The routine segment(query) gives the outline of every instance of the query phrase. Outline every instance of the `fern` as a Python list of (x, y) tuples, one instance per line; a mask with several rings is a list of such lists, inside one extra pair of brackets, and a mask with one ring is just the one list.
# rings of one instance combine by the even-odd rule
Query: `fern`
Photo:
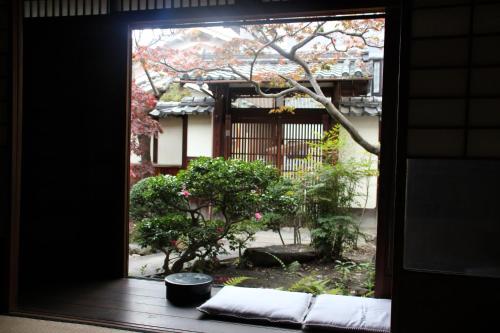
[(280, 265), (285, 272), (287, 270), (287, 266), (286, 265), (280, 258), (273, 254), (269, 252), (263, 252), (269, 255), (275, 259)]
[(255, 278), (244, 276), (237, 276), (239, 277), (234, 277), (230, 278), (222, 284), (225, 286), (234, 286), (238, 285), (247, 280), (253, 279)]
[(324, 279), (317, 279), (313, 276), (306, 276), (293, 284), (287, 291), (303, 292), (307, 292), (316, 295), (328, 293), (328, 289), (327, 286), (330, 282), (330, 280)]

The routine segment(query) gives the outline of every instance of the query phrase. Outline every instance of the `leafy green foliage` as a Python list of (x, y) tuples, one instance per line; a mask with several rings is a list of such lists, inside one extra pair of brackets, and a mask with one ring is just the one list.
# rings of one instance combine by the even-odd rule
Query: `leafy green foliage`
[(293, 261), (288, 265), (286, 269), (288, 273), (289, 272), (292, 273), (296, 272), (301, 268), (301, 264), (297, 261)]
[(234, 277), (230, 278), (222, 284), (225, 286), (235, 286), (240, 284), (248, 280), (253, 279), (252, 277), (242, 276), (237, 276), (239, 277)]
[(363, 270), (367, 273), (367, 277), (363, 284), (363, 287), (369, 291), (363, 296), (369, 297), (373, 297), (375, 292), (375, 276), (376, 278), (375, 265), (372, 263), (363, 263), (358, 265), (359, 269)]
[[(250, 162), (201, 157), (191, 162), (187, 170), (182, 171), (176, 176), (159, 176), (147, 178), (140, 181), (132, 188), (130, 198), (130, 216), (137, 224), (135, 230), (135, 239), (143, 246), (150, 246), (167, 254), (163, 270), (177, 272), (183, 269), (184, 264), (194, 259), (201, 261), (225, 252), (222, 242), (223, 239), (227, 240), (231, 249), (237, 249), (241, 252), (245, 245), (263, 225), (262, 219), (269, 207), (267, 192), (271, 185), (279, 181), (279, 173), (275, 168), (258, 161)], [(170, 254), (177, 254), (171, 268), (169, 268)]]
[(278, 233), (283, 245), (285, 245), (281, 232), (281, 227), (290, 225), (290, 221), (294, 219), (298, 209), (298, 201), (296, 196), (294, 184), (288, 179), (281, 178), (276, 182), (270, 185), (264, 196), (264, 201), (266, 213), (264, 216), (263, 221), (267, 227), (273, 231)]
[(183, 97), (191, 96), (189, 90), (183, 87), (178, 83), (171, 83), (165, 93), (161, 96), (160, 100), (168, 102), (168, 101), (177, 102), (181, 101)]
[[(357, 263), (353, 261), (344, 261), (336, 260), (334, 269), (337, 274), (331, 279), (322, 278), (316, 275), (309, 275), (302, 278), (294, 283), (286, 290), (311, 293), (315, 295), (323, 294), (348, 295), (358, 294), (359, 290), (353, 287), (361, 282), (363, 287), (366, 291), (359, 295), (366, 297), (373, 297), (375, 284), (375, 269), (374, 264), (370, 262), (362, 263)], [(365, 278), (361, 281), (352, 278), (355, 276), (362, 276)], [(285, 288), (278, 288), (281, 290), (285, 290)]]
[(314, 295), (327, 294), (339, 294), (340, 290), (336, 288), (330, 288), (328, 287), (331, 281), (327, 279), (318, 279), (314, 276), (306, 276), (293, 284), (293, 285), (289, 287), (288, 291), (303, 292), (310, 293)]
[(141, 276), (144, 276), (146, 273), (146, 269), (147, 271), (148, 264), (145, 264), (140, 267), (140, 272)]
[(337, 289), (342, 293), (340, 294), (349, 295), (350, 293), (349, 287), (352, 283), (353, 273), (357, 273), (366, 277), (361, 286), (368, 291), (361, 296), (370, 297), (374, 296), (375, 284), (375, 267), (373, 263), (369, 262), (362, 263), (358, 263), (351, 261), (345, 261), (335, 260), (335, 269), (339, 274), (338, 280), (335, 284)]
[(360, 233), (359, 229), (358, 222), (349, 216), (326, 216), (317, 219), (315, 228), (311, 230), (312, 244), (325, 258), (341, 258), (346, 248), (355, 246)]
[(167, 214), (163, 216), (142, 219), (137, 225), (135, 231), (134, 229), (135, 240), (143, 247), (149, 246), (154, 249), (163, 251), (167, 249), (172, 252), (178, 252), (178, 242), (187, 231), (189, 224), (189, 219), (187, 216), (179, 214)]
[(130, 194), (130, 217), (135, 221), (139, 221), (145, 218), (157, 217), (165, 215), (172, 211), (172, 207), (187, 208), (187, 203), (184, 197), (179, 195), (182, 190), (182, 184), (177, 177), (167, 175), (162, 176), (150, 177), (141, 180), (132, 187)]
[(351, 209), (356, 203), (358, 199), (364, 197), (367, 193), (362, 193), (359, 188), (360, 181), (365, 177), (373, 175), (375, 171), (371, 169), (371, 162), (349, 158), (339, 159), (338, 154), (345, 142), (345, 138), (341, 135), (338, 126), (326, 134), (321, 143), (317, 145), (324, 154), (324, 163), (318, 165), (314, 171), (305, 173), (300, 185), (304, 192), (301, 203), (304, 208), (304, 213), (308, 218), (311, 229), (312, 243), (325, 259), (340, 259), (347, 248), (355, 246), (358, 238), (361, 234), (359, 228), (359, 223), (354, 219)]

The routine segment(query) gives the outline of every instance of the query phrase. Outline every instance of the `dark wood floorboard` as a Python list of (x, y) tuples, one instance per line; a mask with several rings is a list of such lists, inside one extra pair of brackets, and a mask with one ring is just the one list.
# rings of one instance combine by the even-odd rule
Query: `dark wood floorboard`
[[(161, 281), (133, 279), (120, 279), (111, 281), (80, 285), (66, 285), (33, 287), (20, 293), (19, 304), (19, 312), (37, 313), (68, 318), (76, 318), (104, 323), (109, 322), (127, 324), (136, 329), (150, 330), (154, 331), (163, 330), (167, 332), (178, 331), (217, 333), (294, 333), (301, 332), (300, 328), (295, 328), (245, 323), (207, 317), (193, 307), (175, 307), (165, 299), (165, 284)], [(214, 288), (214, 294), (220, 289)]]

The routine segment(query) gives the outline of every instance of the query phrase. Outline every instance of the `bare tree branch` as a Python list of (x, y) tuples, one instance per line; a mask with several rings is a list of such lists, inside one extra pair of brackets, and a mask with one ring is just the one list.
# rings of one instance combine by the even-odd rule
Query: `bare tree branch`
[[(323, 37), (328, 39), (331, 40), (330, 34), (331, 35), (334, 33), (339, 33), (348, 36), (358, 38), (360, 38), (366, 46), (376, 48), (382, 49), (384, 47), (381, 45), (370, 44), (367, 39), (365, 35), (367, 32), (374, 30), (372, 29), (367, 28), (361, 33), (356, 33), (352, 32), (344, 31), (340, 29), (331, 30), (327, 32), (319, 33), (316, 34), (316, 37)], [(346, 52), (349, 48), (346, 48), (346, 50), (341, 52)], [(335, 44), (333, 48), (336, 48)]]
[[(229, 65), (229, 66), (235, 74), (239, 76), (246, 81), (252, 84), (255, 88), (257, 93), (262, 96), (268, 98), (276, 98), (283, 97), (292, 93), (299, 91), (297, 87), (294, 86), (290, 88), (280, 91), (282, 92), (272, 94), (263, 92), (259, 83), (258, 82), (251, 79), (233, 67), (233, 66)], [(285, 79), (287, 79), (286, 77), (280, 76), (281, 77)]]
[(251, 63), (250, 71), (250, 75), (249, 77), (251, 81), (253, 78), (253, 72), (254, 66), (261, 52), (266, 48), (270, 46), (270, 44), (276, 42), (276, 39), (274, 39), (269, 42), (265, 44), (260, 48), (256, 51), (254, 51), (254, 57)]
[(309, 67), (304, 61), (296, 56), (296, 54), (293, 55), (285, 50), (267, 37), (262, 31), (262, 39), (274, 50), (285, 58), (297, 63), (304, 69), (307, 78), (310, 82), (317, 94), (323, 95), (322, 91), (319, 85), (315, 79), (314, 76)]
[[(157, 98), (160, 98), (161, 96), (160, 92), (159, 91), (155, 85), (153, 80), (147, 68), (145, 59), (141, 57), (139, 61), (140, 61), (141, 65), (152, 88), (154, 96)], [(134, 38), (135, 44), (136, 44), (136, 48), (140, 48), (137, 38)], [(149, 44), (151, 45), (155, 44), (153, 42), (153, 44)]]
[(300, 49), (305, 46), (310, 42), (315, 39), (318, 35), (317, 34), (326, 23), (327, 22), (320, 22), (314, 31), (313, 33), (312, 33), (300, 42), (292, 47), (290, 50), (290, 54), (293, 56), (295, 56), (296, 52)]
[(341, 126), (350, 134), (354, 141), (355, 141), (366, 150), (372, 154), (379, 155), (380, 151), (380, 147), (378, 145), (374, 145), (370, 143), (363, 138), (359, 132), (352, 124), (334, 105), (330, 99), (326, 97), (322, 94), (321, 95), (317, 94), (311, 90), (290, 78), (286, 78), (288, 82), (300, 92), (308, 95), (315, 100), (325, 106), (326, 109), (329, 115), (340, 123)]
[[(353, 125), (325, 95), (306, 60), (299, 56), (298, 51), (310, 43), (317, 38), (327, 38), (335, 50), (341, 52), (347, 52), (351, 47), (347, 46), (344, 50), (339, 49), (336, 44), (331, 35), (337, 33), (355, 38), (359, 38), (364, 44), (371, 47), (382, 48), (383, 46), (370, 44), (366, 34), (374, 29), (367, 27), (359, 32), (347, 31), (340, 29), (335, 29), (324, 32), (323, 29), (326, 22), (319, 22), (311, 33), (287, 50), (280, 46), (279, 42), (288, 37), (294, 37), (300, 32), (296, 31), (292, 33), (288, 32), (282, 36), (274, 26), (266, 30), (262, 28), (258, 29), (242, 27), (250, 33), (257, 43), (262, 45), (253, 47), (253, 45), (249, 48), (252, 53), (251, 57), (249, 75), (248, 75), (235, 66), (229, 64), (219, 67), (205, 68), (201, 66), (187, 69), (176, 68), (164, 59), (159, 62), (171, 70), (178, 73), (189, 73), (197, 70), (204, 72), (222, 71), (234, 74), (253, 86), (258, 94), (263, 97), (272, 98), (277, 98), (286, 96), (295, 93), (302, 93), (310, 97), (323, 105), (329, 115), (341, 125), (359, 145), (372, 154), (378, 155), (380, 151), (379, 146), (372, 144), (364, 139), (359, 132)], [(286, 82), (288, 87), (277, 93), (267, 93), (263, 91), (261, 83), (254, 79), (254, 71), (259, 57), (267, 47), (274, 50), (277, 54), (290, 61), (298, 65), (305, 72), (305, 77), (312, 87), (310, 88), (290, 77), (275, 73), (279, 77)], [(300, 28), (301, 32), (311, 27), (311, 23)]]

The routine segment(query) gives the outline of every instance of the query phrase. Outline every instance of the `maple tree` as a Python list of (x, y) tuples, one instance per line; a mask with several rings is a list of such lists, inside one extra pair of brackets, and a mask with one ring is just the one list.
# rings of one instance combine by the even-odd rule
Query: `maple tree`
[[(384, 19), (358, 19), (356, 20), (252, 25), (239, 27), (239, 34), (230, 38), (225, 37), (223, 42), (216, 43), (210, 40), (203, 40), (196, 29), (176, 29), (164, 31), (152, 42), (145, 44), (136, 43), (136, 56), (140, 61), (151, 85), (154, 96), (159, 93), (150, 75), (150, 71), (166, 76), (177, 77), (184, 75), (201, 78), (214, 71), (230, 73), (255, 88), (256, 94), (269, 98), (278, 98), (296, 96), (306, 96), (322, 104), (330, 116), (345, 129), (352, 139), (370, 153), (378, 155), (380, 151), (379, 145), (368, 142), (353, 125), (324, 93), (315, 74), (318, 70), (327, 69), (343, 58), (349, 57), (360, 59), (364, 48), (383, 48)], [(276, 70), (262, 72), (256, 70), (260, 62), (270, 58), (277, 59)], [(172, 36), (176, 38), (183, 36), (189, 40), (189, 47), (179, 47), (168, 42)], [(278, 67), (284, 63), (296, 65), (296, 69), (286, 75), (279, 72)], [(291, 112), (286, 108), (273, 110), (276, 112)], [(367, 65), (360, 60), (357, 65), (362, 67)]]
[(148, 113), (153, 110), (157, 102), (157, 96), (145, 91), (137, 86), (134, 80), (131, 86), (131, 133), (130, 148), (131, 152), (140, 157), (140, 164), (131, 164), (130, 171), (130, 175), (132, 179), (137, 180), (154, 174), (154, 170), (151, 158), (151, 137), (157, 137), (162, 130), (157, 120), (153, 119)]
[[(133, 63), (138, 63), (144, 71), (152, 88), (151, 91), (143, 89), (137, 85), (135, 79), (132, 80), (131, 87), (131, 121), (130, 151), (140, 158), (140, 164), (130, 164), (130, 176), (133, 182), (154, 174), (154, 169), (151, 157), (151, 139), (158, 136), (162, 129), (158, 121), (149, 115), (149, 114), (155, 107), (162, 94), (153, 81), (147, 66), (147, 60), (142, 56), (145, 55), (137, 51), (138, 42), (135, 38), (135, 43), (136, 47), (133, 52), (132, 58)], [(149, 43), (147, 47), (152, 47), (157, 40)]]

